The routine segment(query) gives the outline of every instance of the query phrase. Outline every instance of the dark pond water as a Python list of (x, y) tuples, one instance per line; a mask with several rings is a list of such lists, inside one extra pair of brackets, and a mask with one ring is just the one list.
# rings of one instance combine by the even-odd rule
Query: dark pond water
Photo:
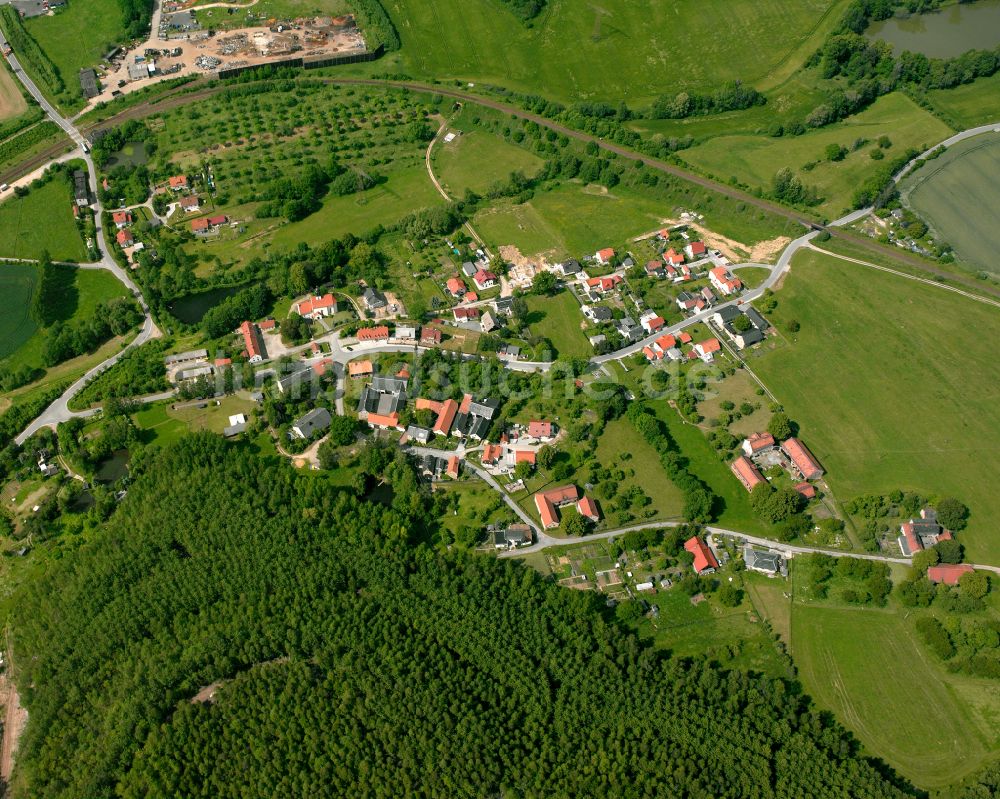
[(881, 39), (891, 44), (896, 52), (907, 50), (920, 53), (933, 58), (951, 58), (972, 49), (991, 49), (1000, 44), (1000, 0), (978, 0), (978, 2), (952, 5), (936, 12), (892, 18), (872, 24), (865, 34), (872, 39)]
[(107, 459), (100, 464), (95, 473), (95, 481), (106, 484), (113, 484), (126, 475), (128, 470), (128, 464), (130, 460), (130, 452), (126, 449), (116, 451)]
[(175, 317), (186, 324), (199, 324), (207, 311), (226, 298), (235, 294), (246, 286), (234, 286), (232, 287), (223, 287), (181, 297), (169, 304), (168, 308)]

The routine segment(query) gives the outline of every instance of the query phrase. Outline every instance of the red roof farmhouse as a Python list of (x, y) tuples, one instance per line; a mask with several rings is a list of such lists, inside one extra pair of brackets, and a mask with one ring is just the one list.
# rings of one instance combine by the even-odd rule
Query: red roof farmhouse
[(974, 570), (971, 564), (939, 564), (927, 568), (927, 577), (930, 582), (935, 584), (942, 583), (951, 586), (957, 585), (962, 575), (968, 573), (972, 573)]
[(744, 486), (748, 492), (752, 492), (755, 487), (765, 481), (762, 475), (754, 464), (745, 456), (739, 456), (730, 466), (731, 470)]
[(718, 567), (718, 563), (714, 555), (711, 550), (704, 541), (695, 536), (685, 541), (684, 548), (694, 556), (693, 567), (697, 574), (713, 573)]
[(322, 296), (310, 297), (296, 304), (296, 309), (300, 316), (307, 318), (314, 319), (325, 317), (335, 314), (337, 309), (337, 303), (332, 293), (328, 293)]
[(790, 438), (781, 443), (781, 448), (789, 458), (795, 468), (805, 480), (817, 480), (825, 473), (809, 450), (797, 438)]

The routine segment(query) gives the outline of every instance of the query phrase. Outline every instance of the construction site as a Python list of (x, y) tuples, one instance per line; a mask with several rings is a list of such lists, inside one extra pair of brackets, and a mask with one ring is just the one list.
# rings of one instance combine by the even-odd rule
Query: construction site
[(366, 60), (370, 57), (364, 37), (353, 16), (304, 18), (286, 21), (268, 20), (260, 26), (232, 29), (218, 32), (200, 26), (196, 8), (171, 14), (165, 14), (149, 40), (131, 49), (122, 48), (98, 70), (101, 91), (90, 99), (91, 104), (105, 102), (161, 80), (196, 74), (226, 77), (239, 71), (265, 65), (285, 65), (309, 68), (328, 65), (344, 60)]

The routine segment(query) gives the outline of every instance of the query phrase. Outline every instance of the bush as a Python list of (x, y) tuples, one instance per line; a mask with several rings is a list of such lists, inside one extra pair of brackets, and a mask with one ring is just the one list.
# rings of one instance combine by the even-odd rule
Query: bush
[(956, 651), (948, 633), (937, 619), (932, 616), (924, 616), (916, 621), (916, 629), (928, 647), (942, 660), (947, 660), (953, 657)]

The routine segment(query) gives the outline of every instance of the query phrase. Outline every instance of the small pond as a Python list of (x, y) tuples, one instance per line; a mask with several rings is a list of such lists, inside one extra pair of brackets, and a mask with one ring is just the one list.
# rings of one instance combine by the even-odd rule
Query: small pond
[(200, 323), (207, 312), (221, 301), (241, 291), (246, 286), (239, 286), (221, 287), (194, 294), (185, 295), (171, 302), (168, 306), (169, 310), (177, 319), (186, 324), (196, 325)]
[(130, 459), (130, 452), (126, 449), (121, 449), (114, 452), (97, 467), (95, 474), (95, 480), (100, 483), (107, 484), (114, 484), (128, 473), (128, 466)]
[(929, 13), (899, 16), (873, 23), (865, 33), (871, 39), (881, 39), (891, 44), (897, 53), (907, 50), (923, 54), (932, 58), (952, 58), (972, 49), (992, 49), (1000, 44), (1000, 0), (978, 0), (977, 2), (951, 5), (939, 11)]
[(117, 166), (137, 166), (145, 164), (148, 160), (147, 148), (145, 142), (131, 142), (126, 144), (120, 151), (111, 155), (106, 165), (106, 169), (110, 169)]

